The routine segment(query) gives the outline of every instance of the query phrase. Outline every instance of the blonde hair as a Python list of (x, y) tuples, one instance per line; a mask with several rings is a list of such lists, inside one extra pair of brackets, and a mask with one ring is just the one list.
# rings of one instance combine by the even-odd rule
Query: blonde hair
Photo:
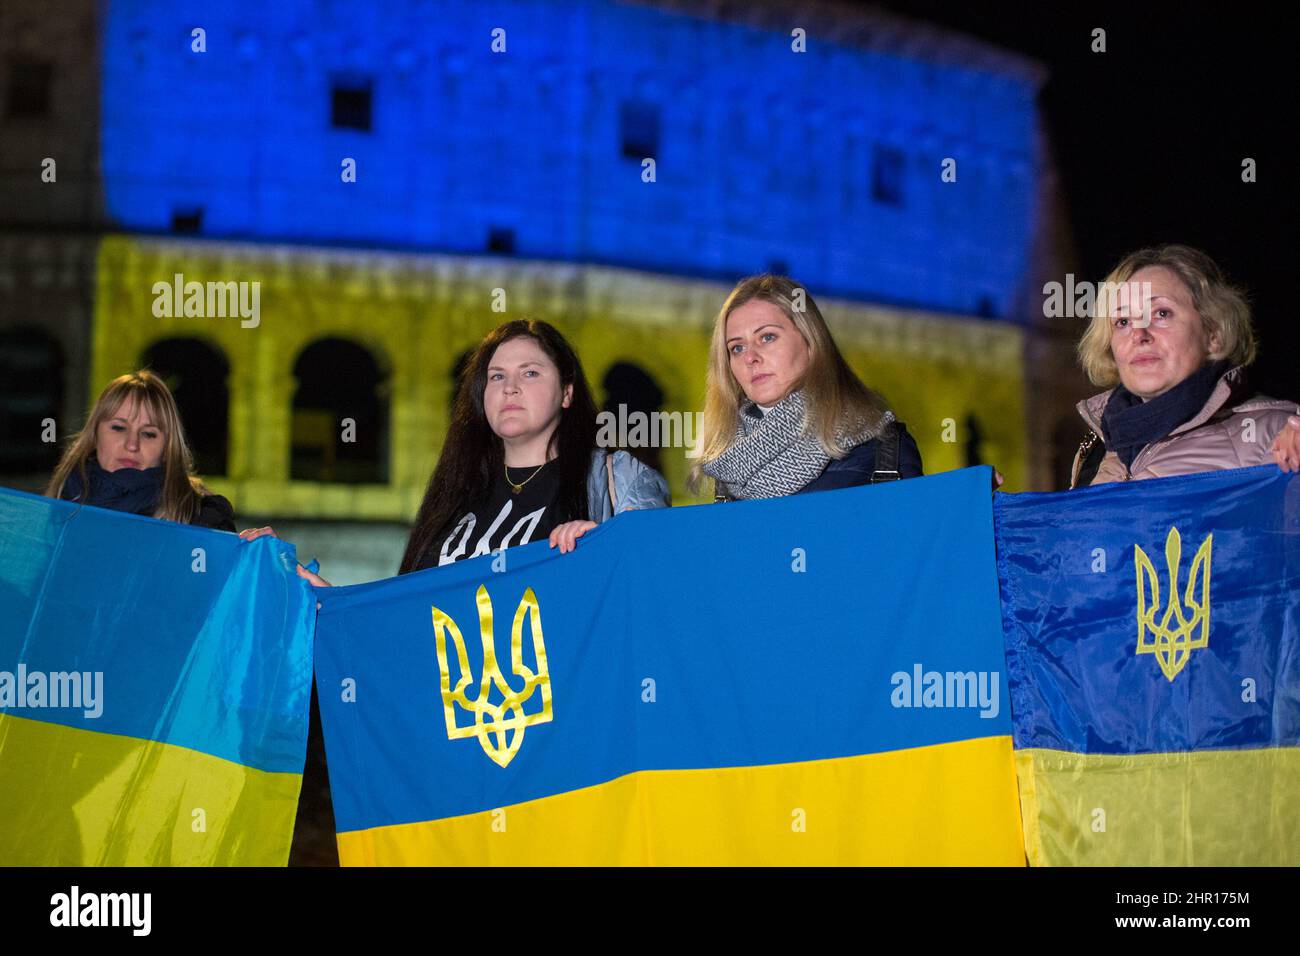
[[(1200, 315), (1207, 335), (1217, 336), (1220, 345), (1210, 353), (1210, 360), (1228, 359), (1234, 367), (1251, 364), (1256, 355), (1256, 342), (1251, 322), (1251, 310), (1242, 291), (1228, 283), (1220, 267), (1204, 252), (1185, 245), (1167, 244), (1163, 246), (1143, 248), (1126, 256), (1103, 281), (1102, 290), (1112, 289), (1128, 281), (1140, 269), (1158, 266), (1170, 269), (1189, 290), (1194, 306)], [(1109, 305), (1110, 296), (1104, 292), (1097, 296), (1094, 314), (1077, 347), (1079, 361), (1092, 383), (1101, 386), (1113, 386), (1120, 380), (1111, 349), (1112, 332)]]
[(46, 496), (58, 498), (74, 468), (79, 472), (83, 489), (88, 488), (87, 463), (95, 451), (99, 426), (112, 417), (125, 401), (134, 401), (137, 410), (143, 410), (163, 433), (164, 443), (161, 464), (165, 468), (159, 504), (152, 517), (188, 524), (198, 515), (202, 496), (210, 493), (194, 473), (192, 453), (186, 441), (178, 409), (167, 385), (148, 369), (114, 378), (99, 396), (84, 427), (73, 439), (63, 454), (45, 491)]
[(741, 404), (746, 395), (731, 371), (726, 332), (727, 319), (735, 310), (753, 300), (768, 302), (781, 310), (803, 337), (809, 348), (809, 363), (800, 383), (808, 410), (805, 431), (815, 436), (827, 455), (837, 459), (846, 455), (836, 437), (864, 427), (874, 432), (882, 425), (888, 406), (883, 398), (863, 384), (842, 356), (817, 305), (805, 288), (787, 277), (767, 274), (748, 277), (736, 285), (717, 314), (710, 343), (700, 461), (691, 469), (690, 486), (698, 490), (704, 477), (701, 467), (722, 455), (735, 440)]

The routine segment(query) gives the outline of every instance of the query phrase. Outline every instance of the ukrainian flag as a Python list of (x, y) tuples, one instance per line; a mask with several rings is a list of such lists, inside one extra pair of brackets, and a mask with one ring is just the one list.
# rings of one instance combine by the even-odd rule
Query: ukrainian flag
[(574, 553), (560, 556), (543, 542), (386, 581), (321, 591), (316, 667), (341, 860), (346, 865), (435, 864), (941, 864), (1023, 865), (994, 562), (989, 468), (923, 479), (774, 500), (627, 513), (586, 534)]
[(1272, 465), (1043, 495), (1000, 496), (994, 513), (1026, 849), (1034, 865), (1297, 865), (1300, 858), (1300, 588), (1300, 481)]
[(227, 534), (0, 489), (0, 791), (0, 865), (284, 865), (287, 861), (305, 756), (315, 606), (309, 588), (295, 575), (293, 547), (269, 538), (246, 544)]

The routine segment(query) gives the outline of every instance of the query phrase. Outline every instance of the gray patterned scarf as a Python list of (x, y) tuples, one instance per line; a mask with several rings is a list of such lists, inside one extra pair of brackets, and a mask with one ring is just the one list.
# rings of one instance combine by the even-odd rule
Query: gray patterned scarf
[[(703, 465), (703, 471), (718, 481), (718, 492), (740, 499), (758, 499), (787, 496), (796, 493), (821, 474), (831, 460), (814, 434), (805, 434), (806, 406), (802, 390), (796, 390), (760, 417), (755, 416), (756, 406), (747, 400), (742, 402), (736, 436), (726, 451), (716, 459)], [(841, 449), (847, 451), (875, 437), (894, 417), (891, 412), (886, 412), (875, 429), (861, 423), (850, 431), (837, 433), (836, 442)]]

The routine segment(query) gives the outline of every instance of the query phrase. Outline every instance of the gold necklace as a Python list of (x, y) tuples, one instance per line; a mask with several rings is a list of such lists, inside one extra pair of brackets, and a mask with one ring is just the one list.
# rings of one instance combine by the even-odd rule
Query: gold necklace
[(511, 480), (508, 471), (509, 466), (505, 466), (505, 476), (513, 494), (519, 494), (525, 485), (535, 477), (545, 467), (548, 462), (545, 462), (540, 466), (530, 476), (521, 483), (517, 484)]

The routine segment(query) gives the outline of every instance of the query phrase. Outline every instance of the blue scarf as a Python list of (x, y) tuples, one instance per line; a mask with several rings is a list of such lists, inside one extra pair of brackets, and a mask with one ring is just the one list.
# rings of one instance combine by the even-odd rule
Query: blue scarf
[(87, 462), (88, 492), (83, 496), (83, 486), (79, 470), (74, 467), (65, 482), (59, 497), (99, 507), (141, 515), (152, 516), (159, 503), (165, 470), (163, 466), (146, 469), (123, 468), (112, 472), (103, 470), (93, 452)]
[(1164, 393), (1145, 402), (1121, 385), (1117, 386), (1108, 401), (1101, 420), (1102, 435), (1106, 449), (1114, 451), (1128, 469), (1141, 450), (1149, 444), (1164, 438), (1203, 409), (1218, 382), (1232, 365), (1226, 360), (1221, 360), (1204, 366)]

